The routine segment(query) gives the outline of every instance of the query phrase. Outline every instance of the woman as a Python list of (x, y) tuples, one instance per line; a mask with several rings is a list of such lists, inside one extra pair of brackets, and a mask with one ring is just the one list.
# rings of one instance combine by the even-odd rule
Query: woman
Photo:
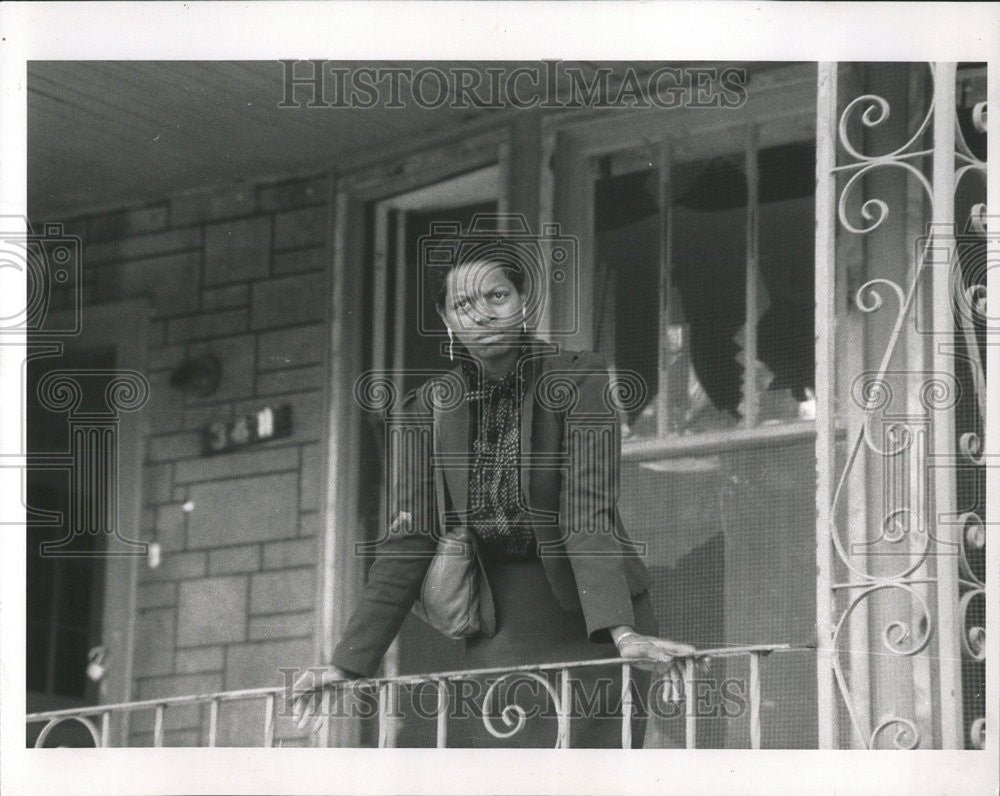
[[(425, 484), (407, 476), (394, 486), (389, 517), (412, 519), (408, 534), (392, 534), (382, 542), (360, 599), (322, 683), (372, 676), (419, 593), (442, 522), (462, 522), (474, 532), (495, 605), (497, 622), (496, 635), (465, 640), (465, 669), (512, 667), (542, 663), (622, 657), (638, 659), (666, 677), (660, 697), (677, 701), (683, 692), (681, 658), (694, 655), (693, 647), (656, 638), (657, 627), (648, 591), (649, 575), (623, 530), (617, 508), (617, 479), (620, 451), (616, 414), (608, 402), (609, 375), (599, 356), (584, 352), (562, 351), (528, 335), (525, 320), (524, 270), (501, 240), (486, 251), (474, 251), (439, 272), (433, 295), (450, 337), (449, 351), (463, 384), (464, 398), (441, 418), (435, 433), (442, 454), (458, 454), (462, 465), (432, 472), (430, 466), (414, 469), (427, 474)], [(573, 747), (621, 747), (620, 667), (575, 668), (570, 742)], [(449, 746), (554, 746), (555, 718), (546, 692), (535, 679), (525, 675), (512, 700), (532, 716), (509, 741), (497, 741), (480, 716), (456, 723), (449, 732)], [(308, 671), (296, 684), (296, 711), (303, 725), (318, 702), (307, 689), (316, 684)], [(504, 733), (511, 729), (496, 720), (504, 705), (491, 699), (492, 726)], [(648, 697), (648, 677), (635, 673), (641, 705)], [(427, 384), (410, 400), (410, 408), (426, 398)], [(434, 495), (444, 495), (445, 507), (430, 508)], [(637, 723), (632, 742), (640, 747), (643, 736)], [(479, 708), (486, 689), (477, 689)], [(591, 433), (578, 433), (583, 421)]]

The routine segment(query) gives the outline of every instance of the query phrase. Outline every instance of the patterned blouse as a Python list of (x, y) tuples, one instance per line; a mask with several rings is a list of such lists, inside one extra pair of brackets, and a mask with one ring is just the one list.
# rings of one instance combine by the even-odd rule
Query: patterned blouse
[(468, 385), (466, 396), (470, 411), (470, 436), (472, 450), (468, 486), (468, 504), (470, 515), (470, 527), (477, 537), (481, 554), (485, 561), (508, 561), (527, 560), (538, 557), (537, 543), (520, 485), (520, 414), (526, 378), (519, 380), (517, 366), (501, 379), (483, 378), (479, 369), (469, 363), (463, 363)]

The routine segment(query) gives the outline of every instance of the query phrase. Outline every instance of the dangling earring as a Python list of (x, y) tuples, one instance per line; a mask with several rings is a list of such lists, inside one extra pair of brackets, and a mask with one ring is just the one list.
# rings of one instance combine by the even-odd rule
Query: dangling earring
[(448, 331), (449, 339), (449, 357), (450, 361), (454, 361), (453, 348), (453, 333), (450, 327), (447, 327)]
[(522, 305), (521, 313), (522, 315), (522, 333), (527, 334), (526, 319), (526, 315), (524, 306)]

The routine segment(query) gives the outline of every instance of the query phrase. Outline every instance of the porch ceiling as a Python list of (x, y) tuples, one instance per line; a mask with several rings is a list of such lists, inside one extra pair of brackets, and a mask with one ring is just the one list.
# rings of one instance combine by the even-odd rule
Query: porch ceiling
[[(288, 108), (279, 108), (284, 80), (283, 64), (276, 61), (228, 62), (74, 62), (29, 62), (27, 73), (28, 163), (28, 209), (34, 219), (54, 220), (84, 212), (155, 201), (188, 190), (234, 185), (252, 179), (312, 172), (359, 162), (398, 149), (422, 136), (470, 122), (483, 122), (510, 112), (506, 109), (453, 109), (446, 106), (432, 111), (411, 106), (398, 109), (305, 108)], [(662, 65), (660, 63), (578, 63), (588, 76), (599, 66), (609, 66), (619, 75), (630, 65), (641, 75)], [(380, 62), (380, 66), (398, 67), (405, 64)], [(441, 68), (459, 64), (437, 63)]]

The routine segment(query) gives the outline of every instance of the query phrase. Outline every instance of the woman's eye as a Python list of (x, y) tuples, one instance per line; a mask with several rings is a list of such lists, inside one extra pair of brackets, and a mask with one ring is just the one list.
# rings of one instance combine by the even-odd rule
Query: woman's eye
[(505, 300), (508, 295), (506, 291), (502, 290), (496, 290), (491, 293), (492, 300), (499, 302)]

